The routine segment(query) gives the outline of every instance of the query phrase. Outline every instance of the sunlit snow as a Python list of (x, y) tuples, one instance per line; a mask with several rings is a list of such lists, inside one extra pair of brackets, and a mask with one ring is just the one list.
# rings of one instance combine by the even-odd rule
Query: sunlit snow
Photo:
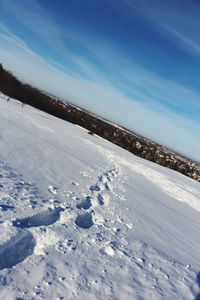
[(90, 135), (83, 128), (63, 121), (26, 105), (23, 108), (20, 102), (13, 100), (7, 102), (5, 97), (1, 95), (0, 102), (0, 299), (23, 299), (27, 300), (32, 299), (117, 299), (122, 300), (145, 299), (182, 299), (189, 300), (200, 299), (198, 283), (200, 267), (200, 184), (180, 174), (139, 158), (94, 135)]

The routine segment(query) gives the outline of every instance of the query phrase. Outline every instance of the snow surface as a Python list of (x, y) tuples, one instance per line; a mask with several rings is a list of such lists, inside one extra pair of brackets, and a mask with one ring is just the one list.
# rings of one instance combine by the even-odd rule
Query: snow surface
[(22, 108), (21, 102), (13, 100), (8, 101), (2, 96), (0, 100), (0, 299), (10, 300), (53, 299), (123, 299), (149, 299), (200, 299), (199, 289), (200, 279), (200, 184), (173, 171), (136, 157), (122, 149), (94, 135), (90, 135), (83, 128), (63, 121), (26, 105)]

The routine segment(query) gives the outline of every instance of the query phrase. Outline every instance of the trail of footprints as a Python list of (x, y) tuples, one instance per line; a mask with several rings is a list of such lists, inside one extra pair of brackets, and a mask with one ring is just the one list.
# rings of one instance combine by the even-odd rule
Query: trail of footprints
[[(161, 274), (163, 284), (167, 284), (173, 287), (174, 281), (178, 278), (173, 278), (173, 274), (177, 273), (173, 270), (178, 267), (173, 263), (167, 264), (164, 258), (160, 257), (160, 262), (157, 255), (154, 250), (139, 242), (135, 241), (133, 246), (134, 252), (129, 248), (125, 240), (118, 240), (118, 233), (120, 238), (120, 232), (122, 229), (124, 237), (124, 226), (130, 224), (125, 224), (119, 220), (117, 229), (113, 227), (108, 229), (115, 230), (115, 236), (111, 231), (106, 229), (106, 226), (96, 226), (93, 234), (96, 238), (95, 242), (100, 245), (100, 254), (105, 255), (114, 256), (116, 252), (123, 254), (125, 258), (129, 258), (134, 266), (140, 270), (144, 269), (148, 273), (154, 274), (149, 282), (152, 286), (157, 279), (158, 273)], [(28, 257), (32, 255), (36, 246), (36, 240), (30, 229), (34, 227), (47, 226), (55, 224), (59, 220), (61, 213), (67, 208), (56, 207), (28, 217), (15, 219), (11, 222), (11, 226), (14, 230), (12, 235), (9, 240), (0, 245), (0, 271), (11, 268), (22, 262)], [(110, 196), (114, 194), (113, 187), (113, 182), (119, 174), (119, 170), (116, 166), (99, 176), (97, 182), (90, 186), (88, 193), (75, 207), (77, 214), (73, 222), (79, 229), (88, 230), (96, 223), (97, 215), (101, 215), (104, 223), (105, 211), (109, 206)], [(37, 203), (37, 207), (41, 207), (37, 200), (44, 200), (37, 189), (34, 184), (24, 182), (22, 177), (13, 172), (6, 164), (0, 162), (0, 232), (8, 230), (4, 226), (6, 218), (1, 218), (5, 214), (10, 212), (15, 212), (15, 208), (16, 200), (31, 204), (34, 207)], [(190, 275), (188, 270), (182, 269), (180, 273), (191, 281)], [(77, 249), (73, 243), (73, 239), (67, 241), (67, 245), (73, 250)], [(56, 196), (57, 190), (53, 187), (49, 187), (49, 191)], [(140, 283), (140, 278), (134, 282)], [(167, 270), (163, 269), (163, 265), (166, 266)], [(172, 275), (171, 281), (168, 274)], [(177, 287), (179, 283), (177, 280)]]
[[(15, 235), (14, 235), (5, 243), (0, 246), (0, 270), (12, 267), (25, 260), (29, 256), (33, 254), (36, 245), (36, 241), (32, 233), (28, 230), (29, 228), (52, 225), (58, 221), (60, 217), (60, 214), (65, 208), (57, 207), (28, 217), (15, 219), (11, 222), (11, 226), (16, 229)], [(97, 181), (95, 184), (90, 186), (88, 195), (79, 203), (75, 206), (78, 210), (78, 215), (74, 222), (77, 227), (84, 229), (90, 229), (95, 223), (96, 210), (108, 207), (110, 195), (112, 192), (112, 183), (119, 173), (118, 167), (113, 167), (113, 168), (99, 176)], [(30, 183), (26, 183), (18, 178), (19, 176), (14, 173), (6, 164), (0, 162), (0, 191), (1, 201), (0, 208), (2, 212), (15, 209), (14, 205), (17, 197), (22, 201), (29, 199), (32, 202), (35, 196), (36, 201), (42, 198), (39, 194), (39, 190)], [(7, 182), (9, 186), (6, 195), (4, 188)], [(0, 224), (4, 224), (4, 220)]]
[(100, 207), (108, 206), (109, 204), (110, 194), (112, 191), (112, 184), (113, 180), (117, 177), (119, 173), (119, 169), (117, 167), (113, 167), (113, 168), (104, 173), (98, 177), (98, 181), (93, 185), (91, 185), (89, 189), (90, 191), (88, 195), (83, 199), (83, 201), (77, 204), (76, 207), (81, 210), (85, 210), (86, 212), (78, 214), (77, 219), (76, 217), (75, 224), (79, 227), (84, 229), (88, 229), (94, 225), (95, 214), (95, 210)]

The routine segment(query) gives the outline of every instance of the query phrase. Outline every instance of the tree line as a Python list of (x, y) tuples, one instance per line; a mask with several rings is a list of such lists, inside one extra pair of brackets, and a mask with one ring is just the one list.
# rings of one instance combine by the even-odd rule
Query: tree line
[(9, 97), (17, 99), (21, 101), (22, 103), (27, 104), (51, 114), (58, 117), (71, 122), (74, 123), (74, 119), (70, 117), (66, 110), (65, 106), (62, 101), (58, 100), (48, 95), (36, 88), (28, 84), (22, 82), (18, 79), (9, 71), (4, 68), (2, 64), (0, 64), (0, 91)]

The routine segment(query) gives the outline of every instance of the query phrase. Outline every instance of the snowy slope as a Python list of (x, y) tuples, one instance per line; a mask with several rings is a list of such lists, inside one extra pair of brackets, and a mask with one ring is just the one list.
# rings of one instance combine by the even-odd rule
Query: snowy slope
[(8, 102), (1, 96), (0, 101), (0, 300), (21, 299), (123, 299), (149, 299), (200, 299), (198, 283), (200, 267), (200, 184), (170, 170), (141, 159), (96, 136), (89, 135), (86, 130), (27, 106), (22, 107), (20, 102), (12, 100)]

